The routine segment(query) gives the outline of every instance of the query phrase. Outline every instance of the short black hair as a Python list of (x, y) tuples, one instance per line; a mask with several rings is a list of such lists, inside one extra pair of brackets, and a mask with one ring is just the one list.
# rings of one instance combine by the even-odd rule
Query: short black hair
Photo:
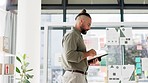
[(80, 12), (82, 13), (80, 13), (75, 17), (75, 21), (79, 16), (84, 15), (90, 18), (92, 17), (87, 13), (86, 14), (86, 9), (84, 9)]

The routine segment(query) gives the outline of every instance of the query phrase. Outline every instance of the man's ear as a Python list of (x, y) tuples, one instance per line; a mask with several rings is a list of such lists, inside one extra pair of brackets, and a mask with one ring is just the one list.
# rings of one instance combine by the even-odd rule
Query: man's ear
[(83, 24), (85, 20), (83, 19), (81, 19), (81, 26)]
[(81, 18), (80, 23), (81, 26), (83, 24), (83, 20)]

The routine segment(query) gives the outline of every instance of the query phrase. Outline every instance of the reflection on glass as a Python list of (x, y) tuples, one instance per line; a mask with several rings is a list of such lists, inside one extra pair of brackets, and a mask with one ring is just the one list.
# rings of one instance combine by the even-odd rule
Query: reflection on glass
[[(88, 31), (86, 35), (83, 35), (84, 42), (86, 46), (86, 48), (87, 50), (94, 49), (97, 51), (97, 54), (104, 54), (104, 51), (105, 53), (107, 49), (106, 48), (106, 44), (105, 46), (106, 42), (106, 33), (105, 29), (103, 30), (96, 30), (92, 29)], [(87, 75), (88, 79), (88, 83), (102, 83), (100, 82), (104, 83), (105, 79), (107, 75), (107, 69), (106, 65), (107, 65), (106, 61), (106, 57), (102, 57), (102, 58), (101, 62), (98, 62), (94, 65), (89, 66), (88, 73), (88, 77)], [(88, 57), (89, 60), (91, 57)]]
[[(87, 50), (94, 48), (98, 52), (101, 50), (106, 50), (108, 54), (108, 56), (102, 58), (101, 62), (97, 63), (96, 64), (89, 67), (88, 72), (88, 83), (102, 83), (106, 81), (107, 79), (107, 66), (110, 65), (122, 65), (123, 61), (123, 57), (121, 52), (125, 52), (124, 55), (124, 64), (127, 65), (129, 64), (134, 65), (138, 68), (141, 68), (142, 66), (141, 60), (140, 62), (138, 61), (142, 59), (141, 58), (148, 58), (148, 51), (147, 53), (148, 47), (148, 30), (133, 30), (133, 38), (134, 44), (132, 45), (126, 45), (122, 50), (120, 45), (106, 45), (106, 33), (105, 29), (92, 29), (85, 35), (83, 35), (83, 38), (87, 48)], [(60, 30), (54, 29), (50, 29), (49, 31), (48, 46), (49, 48), (48, 53), (49, 51), (48, 58), (48, 82), (51, 83), (61, 83), (61, 77), (63, 72), (62, 68), (60, 64), (60, 57), (62, 50), (61, 42), (63, 37), (63, 29), (58, 29)], [(147, 79), (148, 76), (147, 71), (143, 71), (140, 69), (135, 70), (139, 73), (139, 72), (143, 73), (140, 75), (140, 79), (144, 79), (143, 78)], [(140, 59), (136, 59), (137, 56), (140, 56)], [(67, 29), (67, 33), (69, 30), (70, 29)], [(120, 51), (123, 50), (125, 51)], [(137, 65), (136, 63), (137, 61)]]
[(136, 70), (136, 74), (139, 75), (140, 78), (139, 81), (142, 79), (143, 81), (143, 79), (148, 80), (148, 75), (147, 73), (146, 75), (147, 71), (142, 71), (142, 70), (141, 66), (143, 65), (141, 60), (144, 58), (148, 58), (148, 30), (133, 30), (133, 40), (134, 44), (133, 45), (127, 46), (125, 48), (125, 64), (131, 64), (135, 65)]
[(62, 28), (61, 30), (59, 29), (60, 30), (49, 29), (49, 36), (48, 40), (49, 38), (48, 42), (49, 40), (48, 45), (49, 49), (48, 50), (49, 54), (48, 52), (48, 82), (51, 83), (61, 83), (61, 78), (63, 71), (62, 67), (61, 66), (61, 59), (60, 61), (62, 50), (62, 44), (63, 32)]

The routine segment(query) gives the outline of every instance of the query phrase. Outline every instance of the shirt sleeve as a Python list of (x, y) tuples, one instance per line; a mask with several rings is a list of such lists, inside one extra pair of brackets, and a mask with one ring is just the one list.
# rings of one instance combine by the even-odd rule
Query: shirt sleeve
[(77, 49), (78, 45), (77, 47), (78, 44), (77, 44), (79, 41), (79, 37), (78, 36), (73, 34), (70, 34), (66, 36), (64, 42), (63, 40), (63, 45), (65, 52), (65, 54), (67, 61), (71, 62), (78, 63), (84, 58), (84, 53), (82, 51), (78, 51)]

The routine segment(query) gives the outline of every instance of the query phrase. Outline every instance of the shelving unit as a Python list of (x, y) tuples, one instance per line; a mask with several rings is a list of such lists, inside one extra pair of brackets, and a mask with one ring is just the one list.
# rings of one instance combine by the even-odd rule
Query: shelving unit
[[(14, 77), (15, 79), (14, 73), (15, 65), (14, 67), (15, 59), (15, 55), (7, 53), (4, 51), (3, 52), (4, 47), (4, 43), (3, 44), (4, 40), (4, 37), (0, 37), (0, 83), (14, 83)], [(7, 43), (5, 43), (5, 44), (9, 44)]]
[(0, 83), (14, 83), (14, 68), (15, 70), (14, 66), (14, 62), (15, 56), (7, 53), (2, 53), (1, 51), (0, 56)]

